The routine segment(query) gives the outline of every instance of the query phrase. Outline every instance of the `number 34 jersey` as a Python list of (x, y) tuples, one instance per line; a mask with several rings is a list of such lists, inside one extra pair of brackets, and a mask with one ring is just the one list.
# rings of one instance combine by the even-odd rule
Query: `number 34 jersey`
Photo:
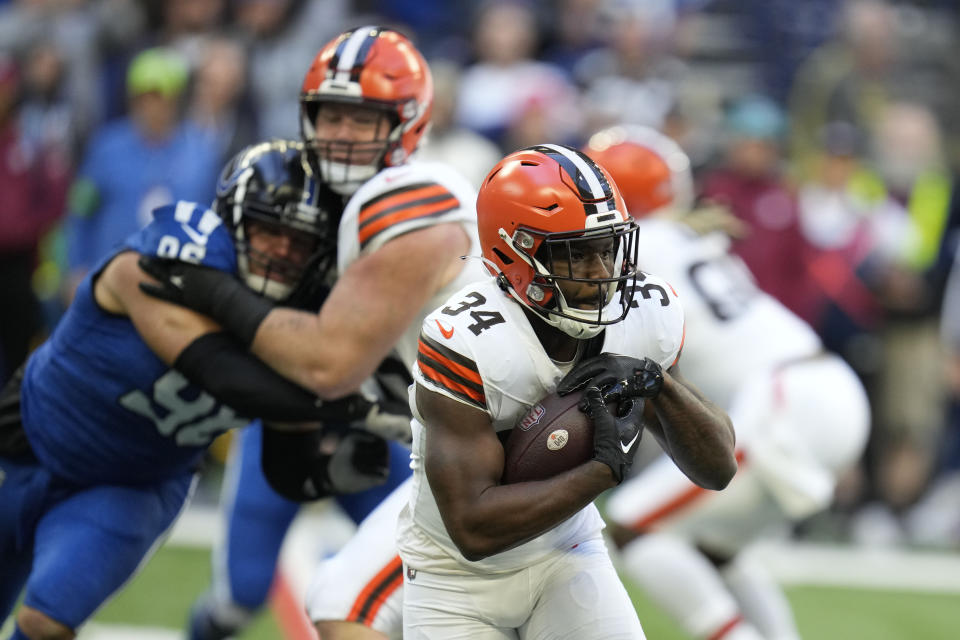
[[(546, 354), (520, 304), (510, 299), (491, 278), (464, 288), (448, 300), (447, 304), (428, 315), (422, 324), (415, 378), (417, 384), (487, 413), (496, 432), (510, 430), (535, 403), (554, 391), (564, 372)], [(399, 549), (405, 563), (414, 568), (438, 573), (495, 572), (518, 570), (597, 535), (604, 525), (594, 504), (590, 504), (569, 519), (520, 546), (476, 562), (467, 561), (452, 542), (444, 526), (425, 473), (422, 456), (430, 427), (423, 424), (412, 401), (414, 411), (412, 467), (414, 471), (410, 502), (401, 512), (399, 528)], [(608, 326), (596, 340), (602, 340), (602, 351), (653, 359), (666, 369), (678, 359), (684, 338), (683, 312), (675, 292), (663, 279), (647, 274), (637, 285), (632, 308), (622, 322)]]
[[(223, 431), (247, 423), (160, 360), (142, 340), (129, 317), (108, 313), (95, 302), (93, 284), (117, 253), (102, 260), (81, 283), (70, 307), (48, 340), (29, 357), (21, 392), (21, 414), (25, 431), (35, 455), (52, 473), (77, 483), (113, 482), (120, 483), (149, 482), (179, 474), (194, 467), (207, 444)], [(133, 250), (142, 254), (175, 257), (230, 272), (236, 271), (236, 254), (232, 239), (215, 213), (193, 203), (182, 202), (155, 210), (152, 223), (129, 238), (119, 252)]]

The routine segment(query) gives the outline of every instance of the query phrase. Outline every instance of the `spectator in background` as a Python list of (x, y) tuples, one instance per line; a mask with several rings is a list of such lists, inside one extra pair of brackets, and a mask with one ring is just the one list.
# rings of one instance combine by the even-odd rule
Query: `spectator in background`
[[(527, 109), (535, 108), (543, 115), (549, 115), (548, 134), (535, 142), (542, 142), (546, 139), (558, 142), (569, 142), (579, 134), (579, 113), (577, 109), (575, 91), (559, 67), (533, 59), (538, 43), (539, 32), (535, 14), (528, 3), (493, 0), (482, 5), (476, 18), (473, 41), (477, 62), (465, 70), (461, 78), (456, 117), (457, 123), (481, 134), (495, 142), (507, 153), (515, 148), (516, 139), (510, 139), (507, 132), (520, 119), (530, 115)], [(548, 109), (541, 102), (545, 97), (549, 102)]]
[(870, 542), (899, 542), (908, 532), (903, 527), (905, 514), (923, 494), (934, 472), (943, 434), (945, 398), (942, 371), (942, 349), (938, 333), (940, 298), (952, 252), (939, 261), (948, 225), (952, 183), (943, 155), (941, 134), (936, 120), (927, 106), (891, 101), (877, 116), (870, 148), (870, 160), (890, 200), (901, 214), (901, 231), (890, 231), (895, 252), (882, 281), (880, 294), (886, 317), (881, 332), (883, 359), (874, 394), (877, 430), (869, 451), (870, 497), (877, 501), (866, 506), (855, 520), (853, 534), (859, 539)]
[(176, 50), (188, 63), (191, 69), (196, 69), (200, 62), (207, 37), (221, 28), (226, 17), (227, 0), (166, 0), (161, 3), (157, 2), (154, 8), (159, 11), (159, 22), (156, 43)]
[(91, 266), (127, 236), (146, 225), (152, 209), (178, 199), (198, 202), (205, 205), (212, 201), (220, 159), (220, 149), (193, 125), (182, 121), (179, 114), (180, 102), (188, 77), (187, 67), (177, 55), (167, 49), (153, 48), (138, 54), (130, 64), (127, 74), (128, 116), (106, 125), (96, 133), (87, 149), (76, 181), (71, 189), (66, 233), (68, 272), (66, 293), (69, 300), (76, 285)]
[(950, 202), (954, 188), (953, 179), (948, 166), (940, 123), (930, 108), (915, 102), (898, 101), (889, 103), (878, 116), (876, 131), (872, 141), (871, 156), (878, 174), (892, 199), (901, 204), (908, 213), (914, 233), (905, 249), (905, 264), (926, 282), (919, 285), (928, 287), (925, 298), (916, 300), (917, 311), (928, 314), (939, 307), (942, 291), (953, 257), (953, 251), (944, 248), (952, 224), (956, 225), (958, 221), (950, 219)]
[(187, 113), (188, 119), (206, 133), (217, 148), (223, 161), (235, 155), (242, 148), (256, 141), (257, 131), (255, 116), (249, 103), (247, 91), (247, 58), (239, 42), (225, 37), (218, 36), (207, 39), (200, 52)]
[(454, 168), (469, 181), (474, 188), (478, 188), (487, 174), (502, 157), (498, 147), (486, 138), (468, 129), (456, 125), (453, 120), (456, 107), (456, 100), (458, 88), (459, 69), (454, 63), (433, 61), (431, 65), (434, 87), (434, 99), (431, 119), (432, 125), (423, 145), (417, 150), (417, 159), (444, 163)]
[[(888, 281), (896, 281), (905, 240), (910, 234), (909, 222), (902, 207), (889, 198), (883, 183), (869, 165), (864, 133), (849, 122), (829, 123), (819, 134), (816, 147), (807, 167), (807, 178), (799, 186), (800, 227), (811, 248), (807, 269), (815, 292), (815, 326), (827, 348), (843, 356), (852, 366), (866, 386), (873, 405), (877, 405), (877, 385), (884, 367), (882, 332), (886, 317), (885, 296)], [(847, 476), (837, 504), (840, 512), (848, 512), (877, 496), (875, 459), (887, 445), (879, 416), (875, 416), (876, 429), (872, 432), (868, 454), (855, 471)]]
[(806, 274), (807, 246), (800, 230), (795, 195), (783, 172), (780, 142), (785, 132), (785, 119), (781, 109), (771, 99), (758, 95), (751, 95), (740, 99), (731, 106), (725, 118), (723, 134), (725, 138), (720, 165), (703, 176), (702, 196), (729, 207), (733, 214), (748, 224), (751, 230), (746, 236), (734, 242), (732, 250), (744, 260), (756, 278), (759, 287), (779, 300), (794, 312), (809, 322), (814, 314), (812, 293)]
[(757, 76), (766, 92), (781, 104), (785, 102), (796, 74), (797, 68), (812, 51), (833, 35), (836, 29), (831, 18), (840, 11), (846, 0), (806, 0), (799, 2), (792, 0), (766, 0), (762, 2), (750, 2), (746, 10), (737, 11), (738, 30), (750, 44), (752, 53), (759, 65)]
[(870, 135), (882, 108), (889, 101), (902, 59), (895, 9), (885, 0), (849, 0), (840, 14), (839, 33), (812, 53), (799, 67), (789, 93), (790, 133), (790, 156), (802, 172), (806, 171), (815, 151), (817, 136), (829, 122), (847, 121)]
[(908, 231), (902, 209), (887, 198), (883, 183), (868, 167), (863, 133), (852, 124), (838, 121), (830, 124), (821, 131), (818, 140), (821, 149), (810, 159), (810, 178), (800, 184), (798, 194), (801, 231), (814, 252), (808, 264), (808, 271), (816, 291), (814, 324), (828, 348), (842, 354), (866, 381), (875, 377), (882, 357), (877, 333), (883, 321), (883, 306), (879, 297), (883, 279), (899, 252), (897, 246)]
[(322, 2), (304, 2), (300, 0), (237, 0), (234, 4), (235, 25), (242, 35), (248, 56), (250, 92), (255, 112), (258, 118), (258, 138), (263, 139), (274, 138), (297, 139), (300, 135), (299, 97), (303, 76), (319, 45), (336, 35), (348, 17), (349, 7), (346, 0), (329, 0)]
[(940, 441), (930, 486), (918, 503), (907, 515), (905, 522), (912, 541), (923, 544), (941, 546), (955, 549), (960, 542), (960, 260), (955, 259), (947, 282), (943, 305), (940, 314), (940, 344), (944, 351), (945, 392), (947, 397), (945, 405), (945, 427)]
[(66, 91), (66, 76), (69, 70), (60, 49), (52, 41), (39, 41), (29, 48), (25, 57), (21, 117), (22, 133), (36, 145), (59, 148), (71, 161), (78, 156), (83, 135), (77, 113)]
[[(435, 58), (453, 59), (463, 63), (469, 53), (469, 44), (466, 29), (474, 9), (475, 0), (354, 0), (351, 4), (353, 16), (357, 24), (368, 21), (404, 26), (399, 31), (415, 33), (418, 45), (427, 60), (431, 61)], [(370, 16), (361, 18), (357, 16)]]
[[(143, 37), (143, 0), (13, 0), (0, 8), (0, 48), (15, 51), (25, 59), (36, 46), (54, 46), (65, 68), (59, 89), (70, 109), (81, 143), (85, 143), (88, 136), (112, 111), (112, 74), (116, 53), (129, 50), (132, 43)], [(31, 74), (25, 69), (25, 78)]]
[(584, 56), (574, 67), (575, 81), (582, 88), (586, 129), (592, 131), (618, 124), (639, 124), (663, 130), (669, 115), (676, 108), (678, 88), (686, 70), (684, 63), (670, 53), (676, 22), (675, 8), (670, 0), (604, 0), (603, 8), (607, 21), (607, 45)]
[(577, 63), (588, 53), (604, 45), (606, 33), (601, 9), (604, 0), (561, 0), (557, 9), (549, 13), (548, 33), (548, 42), (542, 58), (560, 67), (572, 78)]
[(67, 157), (60, 148), (45, 146), (23, 135), (19, 120), (18, 105), (21, 87), (21, 76), (16, 62), (7, 54), (0, 57), (0, 289), (3, 293), (3, 303), (0, 307), (0, 385), (5, 382), (26, 357), (32, 342), (40, 341), (43, 324), (38, 301), (32, 287), (32, 276), (36, 263), (37, 242), (44, 232), (62, 213), (70, 177)]

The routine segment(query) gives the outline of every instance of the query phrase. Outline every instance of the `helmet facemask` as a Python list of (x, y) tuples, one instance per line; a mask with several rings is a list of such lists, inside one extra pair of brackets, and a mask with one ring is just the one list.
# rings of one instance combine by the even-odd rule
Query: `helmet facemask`
[(282, 140), (274, 140), (245, 147), (229, 161), (221, 172), (213, 207), (231, 234), (236, 251), (238, 275), (249, 288), (260, 295), (289, 304), (291, 293), (310, 295), (304, 304), (313, 304), (328, 281), (336, 254), (336, 224), (342, 202), (322, 186), (308, 169), (301, 143)]
[[(427, 130), (433, 102), (433, 83), (426, 60), (407, 38), (394, 30), (367, 24), (344, 32), (322, 47), (308, 70), (301, 89), (301, 135), (317, 175), (327, 181), (331, 189), (342, 195), (351, 195), (380, 169), (403, 164), (415, 150)], [(322, 110), (327, 106), (337, 104), (355, 119), (366, 112), (379, 112), (378, 116), (388, 118), (387, 123), (379, 122), (375, 138), (358, 135), (364, 142), (345, 141), (335, 127), (324, 131)], [(322, 123), (318, 128), (318, 114)]]
[[(253, 203), (242, 204), (238, 202), (233, 202), (234, 218), (238, 223), (235, 227), (235, 242), (237, 249), (239, 274), (249, 288), (260, 295), (276, 300), (285, 300), (302, 282), (306, 273), (327, 268), (333, 252), (318, 230), (319, 209), (301, 202), (290, 201), (278, 205), (272, 209)], [(255, 234), (278, 237), (285, 236), (280, 242), (290, 243), (289, 257), (276, 256), (256, 248)]]
[[(322, 178), (333, 191), (344, 196), (350, 196), (365, 182), (373, 177), (388, 164), (399, 164), (404, 159), (392, 157), (398, 152), (403, 153), (399, 143), (403, 132), (393, 105), (372, 103), (368, 101), (355, 103), (306, 97), (302, 101), (302, 132), (307, 157), (313, 171)], [(324, 104), (350, 104), (356, 113), (368, 113), (375, 118), (371, 127), (375, 134), (374, 139), (367, 141), (356, 141), (333, 138), (319, 138), (317, 134), (317, 118)]]
[[(637, 276), (637, 230), (635, 222), (630, 221), (572, 232), (545, 233), (520, 226), (511, 238), (502, 228), (499, 235), (514, 253), (533, 270), (533, 276), (523, 291), (516, 291), (519, 302), (536, 313), (546, 322), (575, 338), (585, 339), (599, 334), (605, 326), (621, 322), (629, 311), (633, 293), (632, 285)], [(583, 275), (592, 261), (603, 260), (608, 276)]]

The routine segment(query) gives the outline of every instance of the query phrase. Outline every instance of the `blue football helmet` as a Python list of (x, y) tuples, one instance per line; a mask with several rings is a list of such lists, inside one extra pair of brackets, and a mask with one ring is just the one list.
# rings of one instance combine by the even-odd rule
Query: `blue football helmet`
[(300, 142), (273, 140), (244, 148), (226, 164), (218, 181), (214, 208), (232, 235), (237, 251), (239, 275), (251, 289), (264, 296), (289, 304), (312, 306), (318, 304), (335, 262), (337, 226), (343, 202), (331, 192), (324, 189), (308, 168)]

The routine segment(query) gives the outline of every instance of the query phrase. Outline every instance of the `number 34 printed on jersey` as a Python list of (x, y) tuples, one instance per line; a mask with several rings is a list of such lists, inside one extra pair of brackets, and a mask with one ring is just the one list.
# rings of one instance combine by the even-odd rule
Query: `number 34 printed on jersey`
[(499, 312), (475, 309), (487, 302), (486, 298), (478, 292), (471, 292), (466, 295), (466, 299), (458, 303), (457, 307), (447, 306), (442, 309), (441, 313), (451, 316), (456, 316), (468, 310), (474, 323), (466, 327), (476, 335), (479, 335), (482, 331), (498, 324), (506, 322)]
[[(441, 311), (444, 315), (455, 316), (468, 311), (474, 323), (466, 327), (476, 335), (494, 326), (506, 322), (500, 312), (477, 309), (488, 301), (483, 295), (476, 291), (466, 294), (465, 299), (457, 303), (457, 306), (446, 306)], [(634, 293), (639, 292), (644, 299), (651, 299), (656, 297), (662, 307), (670, 304), (669, 296), (663, 287), (655, 283), (648, 283), (644, 285), (636, 285), (632, 287)], [(631, 307), (636, 308), (639, 302), (634, 298), (631, 302)], [(645, 278), (645, 274), (639, 274), (637, 279), (642, 282)]]
[[(661, 285), (652, 282), (646, 284), (630, 285), (628, 288), (633, 295), (630, 304), (630, 308), (638, 308), (639, 303), (635, 293), (639, 292), (643, 299), (653, 299), (655, 296), (661, 306), (668, 306), (670, 302), (669, 295)], [(637, 282), (643, 282), (646, 278), (646, 274), (641, 272), (637, 274)]]

